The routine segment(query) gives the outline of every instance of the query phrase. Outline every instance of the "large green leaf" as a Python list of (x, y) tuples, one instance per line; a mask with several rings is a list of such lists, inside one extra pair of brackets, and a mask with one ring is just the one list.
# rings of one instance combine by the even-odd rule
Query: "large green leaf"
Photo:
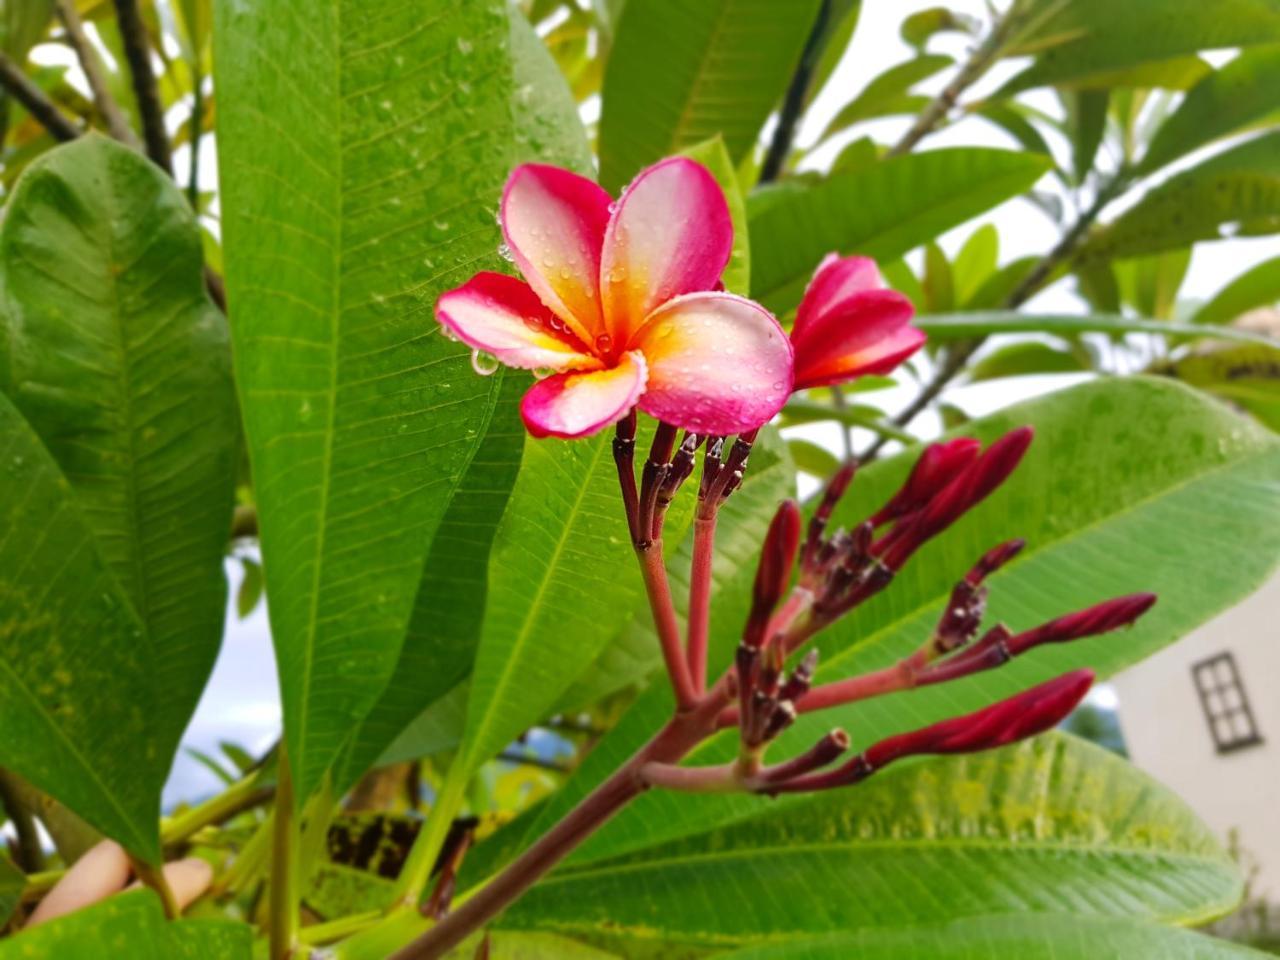
[(1273, 430), (1280, 432), (1280, 346), (1270, 347), (1245, 345), (1193, 353), (1170, 363), (1160, 371), (1215, 395), (1251, 413)]
[[(518, 399), (530, 384), (526, 374), (507, 374), (478, 450), (454, 493), (430, 549), (397, 665), (383, 692), (351, 740), (336, 781), (339, 790), (356, 779), (421, 714), (470, 672), (484, 612), (489, 551), (522, 458), (524, 431), (518, 415)], [(512, 102), (517, 159), (552, 163), (589, 175), (593, 164), (586, 136), (565, 80), (539, 37), (520, 14), (513, 10), (510, 16), (510, 48), (515, 87)]]
[(601, 181), (608, 190), (617, 190), (643, 167), (688, 146), (721, 134), (735, 164), (744, 157), (788, 86), (819, 7), (819, 0), (794, 0), (782, 5), (770, 0), (649, 0), (624, 6), (604, 75), (600, 127)]
[(1280, 45), (1245, 50), (1231, 62), (1211, 73), (1190, 90), (1178, 108), (1158, 128), (1139, 167), (1142, 172), (1151, 171), (1221, 137), (1232, 133), (1279, 110), (1274, 92), (1280, 84)]
[(1093, 332), (1110, 334), (1141, 333), (1154, 334), (1175, 338), (1206, 338), (1275, 346), (1275, 339), (1260, 333), (1227, 327), (1157, 321), (1131, 317), (1119, 314), (1030, 314), (1013, 311), (973, 311), (963, 313), (923, 315), (912, 321), (933, 340), (940, 341), (1012, 333), (1046, 333), (1067, 336)]
[(1033, 30), (1019, 37), (1019, 43), (1007, 47), (1003, 53), (1012, 56), (1035, 54), (1034, 62), (1004, 85), (1003, 94), (1049, 84), (1103, 88), (1114, 83), (1114, 74), (1129, 68), (1171, 60), (1204, 50), (1280, 42), (1280, 7), (1272, 0), (1216, 0), (1211, 5), (1198, 0), (1141, 0), (1119, 4), (1106, 0), (1072, 0), (1068, 3), (1038, 0)]
[(131, 960), (249, 960), (252, 955), (252, 928), (246, 923), (220, 920), (182, 920), (175, 923), (167, 920), (155, 895), (148, 890), (139, 890), (114, 897), (20, 933), (0, 943), (0, 960), (100, 960), (104, 957), (127, 957)]
[(1200, 921), (1225, 912), (1238, 901), (1243, 883), (1233, 863), (1208, 830), (1176, 796), (1112, 753), (1060, 734), (980, 755), (935, 759), (847, 790), (824, 792), (781, 807), (756, 799), (756, 815), (627, 856), (563, 871), (538, 885), (505, 914), (504, 924), (582, 933), (602, 929), (709, 944), (915, 924), (997, 913), (1057, 913)]
[(107, 566), (76, 496), (38, 437), (7, 398), (0, 393), (0, 729), (4, 729), (0, 761), (138, 855), (153, 861), (159, 857), (158, 821), (160, 794), (171, 757), (161, 749), (152, 643)]
[(219, 648), (227, 594), (222, 561), (231, 518), (238, 430), (226, 322), (204, 293), (200, 236), (190, 208), (170, 179), (141, 155), (105, 138), (91, 135), (48, 152), (28, 168), (8, 204), (0, 240), (0, 269), (3, 273), (3, 324), (9, 333), (7, 350), (0, 345), (0, 385), (35, 428), (73, 486), (108, 566), (151, 636), (161, 714), (152, 718), (164, 753), (173, 751), (201, 694)]
[(1280, 257), (1276, 257), (1258, 264), (1235, 278), (1225, 286), (1191, 318), (1193, 323), (1214, 324), (1228, 324), (1255, 307), (1270, 305), (1280, 301)]
[(921, 98), (908, 95), (911, 88), (953, 64), (953, 57), (941, 54), (923, 54), (887, 69), (873, 79), (831, 119), (822, 135), (823, 140), (861, 121), (893, 114), (918, 111)]
[[(1017, 561), (992, 578), (988, 623), (1006, 621), (1015, 631), (1122, 593), (1151, 589), (1161, 600), (1132, 630), (1038, 650), (1001, 668), (965, 680), (885, 697), (801, 718), (777, 755), (799, 752), (837, 723), (854, 734), (856, 745), (978, 707), (1069, 669), (1090, 666), (1103, 677), (1139, 660), (1248, 594), (1268, 575), (1280, 554), (1280, 442), (1259, 427), (1195, 391), (1166, 381), (1135, 378), (1097, 381), (1013, 407), (967, 426), (965, 431), (987, 441), (1020, 424), (1033, 425), (1038, 435), (1021, 467), (998, 492), (917, 556), (887, 590), (818, 637), (820, 683), (889, 665), (919, 645), (933, 627), (957, 578), (991, 545), (1017, 535), (1029, 542)], [(620, 855), (759, 812), (754, 797), (696, 797), (652, 793), (638, 799), (571, 856), (580, 864)], [(536, 836), (648, 739), (670, 714), (670, 692), (655, 684), (588, 756), (576, 774), (550, 802), (528, 835)], [(914, 453), (863, 469), (833, 522), (850, 527), (883, 503), (904, 477)], [(728, 606), (736, 595), (739, 615), (715, 620), (711, 664), (720, 669), (729, 663), (743, 620), (751, 579), (717, 598)], [(698, 763), (734, 755), (732, 739), (724, 735), (701, 751)]]
[(428, 18), (413, 6), (373, 7), (356, 0), (325, 0), (302, 8), (284, 0), (223, 4), (217, 6), (218, 119), (228, 286), (238, 381), (258, 504), (269, 606), (282, 686), (285, 734), (301, 797), (311, 790), (389, 681), (412, 610), (429, 545), (490, 417), (501, 382), (473, 375), (464, 350), (437, 334), (432, 308), (436, 295), (483, 267), (500, 266), (494, 210), (513, 154), (512, 83), (505, 4), (495, 1), (443, 6)]
[(926, 956), (931, 960), (1140, 960), (1257, 960), (1271, 956), (1238, 944), (1186, 930), (1121, 919), (1074, 916), (1005, 916), (972, 918), (946, 923), (926, 923), (907, 930), (869, 930), (855, 936), (837, 936), (824, 939), (754, 947), (724, 955), (725, 960), (848, 960), (917, 960)]
[(54, 15), (55, 0), (8, 0), (0, 5), (0, 49), (20, 66), (24, 64), (30, 49), (46, 31)]
[(1274, 131), (1229, 149), (1177, 175), (1149, 192), (1113, 223), (1095, 233), (1081, 248), (1078, 258), (1120, 258), (1178, 248), (1199, 240), (1217, 239), (1236, 224), (1245, 233), (1280, 231), (1280, 131)]
[(748, 205), (752, 243), (751, 274), (753, 296), (775, 311), (785, 311), (795, 306), (816, 265), (828, 252), (857, 253), (890, 260), (1030, 187), (1052, 164), (1043, 156), (984, 148), (941, 149), (892, 159), (868, 169), (833, 175), (813, 185), (779, 187), (753, 194)]
[[(569, 442), (527, 439), (523, 465), (499, 528), (490, 560), (485, 615), (470, 688), (465, 753), (472, 767), (497, 753), (519, 734), (549, 713), (579, 674), (628, 621), (642, 595), (642, 586), (623, 512), (609, 430), (591, 439)], [(673, 502), (664, 533), (667, 543), (679, 543), (691, 516), (691, 496), (687, 493)], [(652, 431), (645, 428), (637, 439), (637, 459), (645, 457)]]

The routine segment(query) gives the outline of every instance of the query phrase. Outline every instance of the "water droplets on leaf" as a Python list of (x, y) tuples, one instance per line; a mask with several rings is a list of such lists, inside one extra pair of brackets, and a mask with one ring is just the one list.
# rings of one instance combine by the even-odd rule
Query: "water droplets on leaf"
[(489, 376), (494, 374), (500, 366), (498, 359), (492, 355), (474, 348), (471, 354), (471, 366), (476, 373), (482, 376)]

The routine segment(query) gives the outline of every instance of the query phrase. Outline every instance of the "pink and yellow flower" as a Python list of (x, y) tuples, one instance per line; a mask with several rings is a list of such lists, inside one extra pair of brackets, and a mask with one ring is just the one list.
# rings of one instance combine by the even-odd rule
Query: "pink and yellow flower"
[(887, 373), (922, 346), (926, 335), (909, 324), (915, 310), (907, 296), (886, 288), (874, 261), (865, 257), (843, 257), (830, 253), (818, 267), (798, 309), (791, 335), (794, 352), (795, 389), (834, 385), (863, 375)]
[(729, 435), (756, 429), (776, 414), (792, 390), (792, 346), (774, 317), (758, 303), (717, 290), (732, 248), (733, 230), (725, 197), (708, 170), (687, 158), (669, 158), (641, 172), (616, 203), (596, 183), (560, 168), (529, 164), (515, 169), (502, 198), (501, 219), (506, 242), (525, 281), (485, 271), (438, 299), (437, 318), (456, 338), (512, 367), (553, 371), (525, 393), (520, 412), (533, 436), (583, 437), (616, 422), (635, 407), (669, 424), (700, 434)]

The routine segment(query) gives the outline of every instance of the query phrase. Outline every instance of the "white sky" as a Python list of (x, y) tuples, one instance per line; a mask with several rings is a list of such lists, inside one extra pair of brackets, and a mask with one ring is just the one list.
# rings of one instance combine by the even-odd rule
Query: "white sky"
[[(251, 750), (262, 750), (279, 734), (280, 712), (265, 608), (261, 607), (246, 621), (237, 619), (233, 598), (241, 577), (239, 562), (227, 562), (232, 589), (225, 644), (211, 680), (184, 743), (215, 754), (219, 740), (229, 739)], [(937, 0), (865, 0), (855, 38), (828, 86), (808, 114), (797, 141), (807, 147), (841, 107), (878, 74), (915, 54), (899, 37), (898, 26), (909, 13), (936, 5)], [(995, 222), (1001, 234), (1001, 262), (1048, 248), (1057, 240), (1058, 228), (1039, 210), (1023, 200), (1013, 200), (940, 238), (943, 247), (952, 255), (978, 222)], [(1206, 299), (1244, 270), (1277, 251), (1275, 238), (1226, 240), (1198, 246), (1181, 293), (1184, 298)], [(1066, 386), (1079, 377), (1030, 377), (960, 388), (950, 395), (970, 414), (981, 415), (1025, 397)], [(980, 120), (969, 120), (928, 138), (920, 149), (962, 145), (1019, 146), (995, 127)], [(166, 804), (216, 790), (217, 780), (196, 762), (180, 754), (166, 791)], [(882, 143), (892, 143), (908, 127), (911, 118), (894, 118), (857, 125), (856, 130), (834, 140), (806, 162), (806, 167), (827, 165), (842, 145), (855, 137), (870, 134)], [(1067, 281), (1036, 297), (1029, 309), (1076, 311), (1082, 309)], [(934, 37), (929, 49), (962, 58), (973, 41), (956, 33)], [(895, 411), (912, 398), (912, 389), (903, 388), (858, 397)], [(1007, 63), (998, 65), (968, 96), (980, 96), (993, 90), (1019, 66)], [(819, 425), (796, 431), (835, 450), (839, 447), (837, 428)], [(206, 190), (217, 186), (212, 139), (202, 152), (201, 183)], [(47, 44), (33, 54), (38, 62), (74, 64), (69, 50)], [(950, 8), (986, 20), (985, 0), (950, 0)], [(947, 82), (948, 72), (917, 87), (920, 92), (934, 93)], [(1056, 101), (1048, 94), (1038, 94), (1037, 106), (1057, 114)], [(916, 427), (930, 432), (938, 430), (937, 418), (921, 416)], [(187, 170), (187, 147), (175, 152), (175, 169)], [(1104, 687), (1097, 696), (1106, 706), (1114, 706), (1114, 692)], [(859, 433), (857, 445), (865, 445), (871, 436)], [(1196, 161), (1197, 154), (1179, 166)]]

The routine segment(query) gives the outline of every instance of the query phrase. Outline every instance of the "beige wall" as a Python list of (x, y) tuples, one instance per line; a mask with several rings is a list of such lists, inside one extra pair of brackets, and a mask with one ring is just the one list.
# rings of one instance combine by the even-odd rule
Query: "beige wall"
[[(1114, 678), (1120, 701), (1121, 727), (1134, 762), (1180, 794), (1199, 815), (1225, 838), (1229, 830), (1238, 829), (1241, 844), (1263, 867), (1253, 893), (1280, 904), (1280, 575), (1275, 576), (1250, 598), (1149, 659)], [(1192, 677), (1192, 664), (1227, 650), (1234, 656), (1263, 744), (1220, 755), (1216, 752)]]

